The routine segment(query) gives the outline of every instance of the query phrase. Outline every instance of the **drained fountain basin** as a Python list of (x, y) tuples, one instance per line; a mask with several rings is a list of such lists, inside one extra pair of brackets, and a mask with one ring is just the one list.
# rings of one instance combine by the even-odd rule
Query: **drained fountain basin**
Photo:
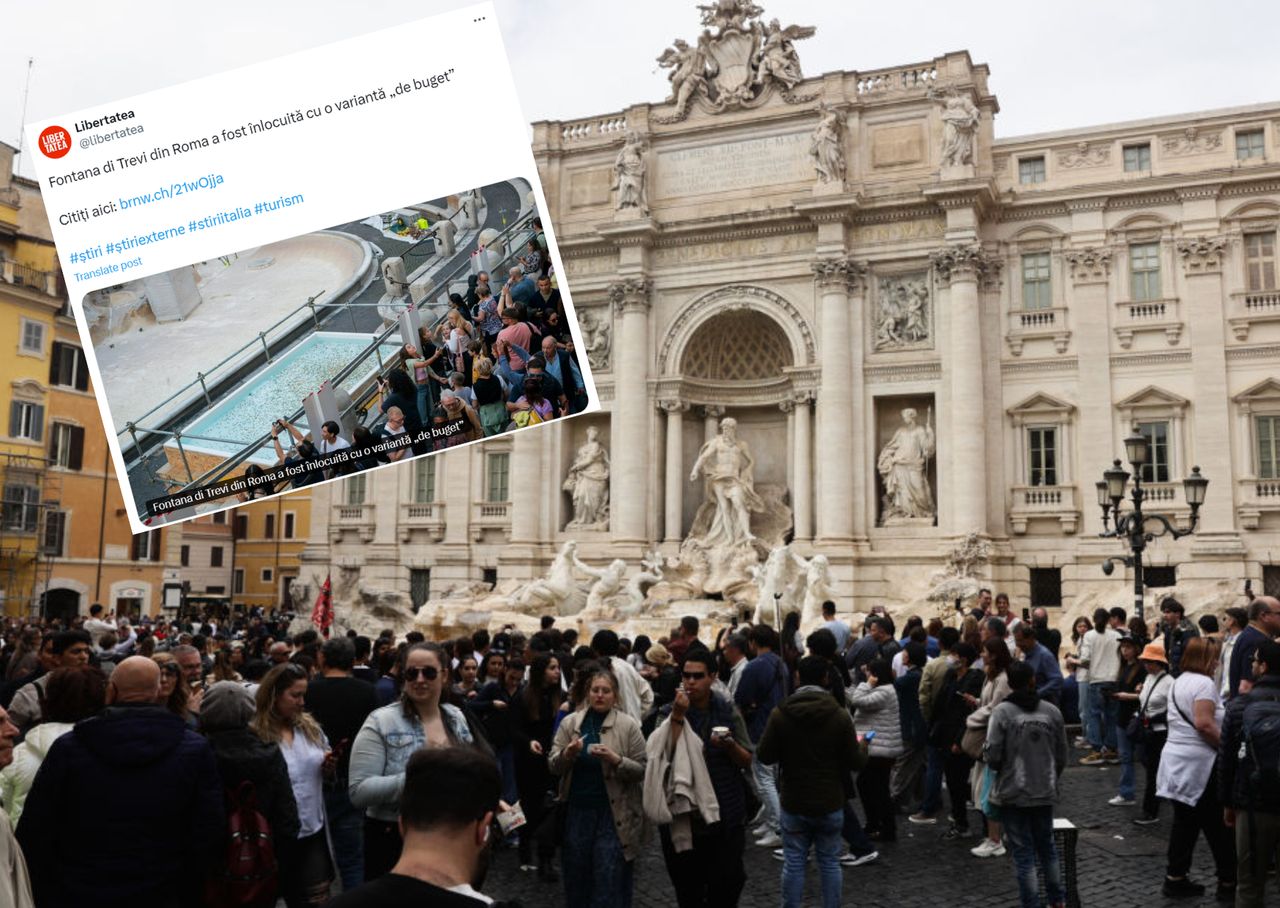
[[(269, 430), (274, 419), (288, 416), (299, 409), (305, 397), (338, 372), (370, 345), (370, 336), (362, 334), (321, 332), (309, 335), (183, 429), (182, 449), (186, 452), (192, 471), (197, 477), (225, 459), (237, 454)], [(379, 358), (371, 354), (354, 373), (336, 386), (354, 397), (372, 380), (379, 367)], [(165, 447), (173, 478), (185, 481), (188, 474), (176, 442), (170, 440)], [(269, 443), (253, 453), (247, 461), (271, 467), (277, 461), (274, 447)], [(396, 356), (399, 347), (393, 343), (383, 343), (381, 347), (382, 361), (388, 361)], [(282, 434), (281, 445), (287, 450), (293, 439)], [(308, 427), (303, 423), (297, 427), (305, 433)]]

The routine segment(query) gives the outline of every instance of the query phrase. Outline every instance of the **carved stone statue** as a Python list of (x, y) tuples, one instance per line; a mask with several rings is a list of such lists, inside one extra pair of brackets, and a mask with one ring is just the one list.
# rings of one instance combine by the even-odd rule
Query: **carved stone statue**
[(928, 340), (930, 335), (929, 285), (926, 274), (880, 278), (876, 322), (875, 347), (881, 349), (917, 344)]
[(713, 509), (709, 526), (702, 540), (705, 545), (731, 545), (755, 540), (750, 528), (750, 513), (763, 510), (763, 502), (754, 489), (753, 471), (754, 463), (747, 445), (736, 438), (736, 419), (726, 418), (720, 422), (720, 433), (703, 446), (690, 474), (690, 481), (696, 481), (700, 475), (704, 475), (706, 501)]
[(587, 429), (587, 440), (578, 450), (562, 487), (572, 495), (573, 515), (565, 529), (607, 529), (609, 517), (609, 475), (610, 467), (608, 450), (599, 442), (599, 429), (593, 425)]
[(793, 89), (803, 78), (797, 53), (792, 41), (810, 37), (817, 32), (813, 27), (790, 26), (785, 29), (781, 28), (779, 19), (773, 18), (766, 29), (757, 22), (753, 25), (760, 37), (760, 46), (754, 57), (755, 73), (753, 84), (762, 85), (771, 75), (789, 90)]
[(883, 511), (884, 523), (896, 518), (920, 519), (933, 517), (935, 513), (934, 498), (927, 476), (927, 463), (935, 455), (935, 437), (933, 428), (928, 424), (921, 426), (916, 423), (917, 411), (908, 407), (901, 412), (903, 423), (878, 455), (877, 467), (886, 489)]
[(644, 159), (645, 145), (643, 140), (634, 130), (627, 130), (623, 147), (616, 157), (614, 166), (615, 178), (613, 186), (618, 192), (615, 208), (620, 211), (629, 208), (639, 208), (642, 214), (647, 216), (649, 212), (645, 182), (646, 176), (646, 165)]
[(804, 575), (806, 562), (790, 550), (789, 543), (772, 549), (762, 566), (752, 571), (759, 590), (752, 623), (774, 622), (774, 603), (776, 598), (778, 616), (784, 615), (794, 607), (795, 588)]
[(747, 20), (763, 14), (763, 9), (748, 0), (718, 0), (711, 4), (696, 6), (702, 15), (702, 25), (724, 29), (742, 29)]
[(804, 577), (804, 590), (801, 607), (801, 629), (807, 630), (820, 624), (822, 619), (822, 602), (835, 599), (829, 571), (829, 564), (826, 555), (818, 554), (806, 563)]
[(608, 600), (622, 592), (627, 563), (620, 559), (613, 560), (605, 567), (600, 569), (594, 568), (580, 560), (575, 553), (573, 557), (573, 564), (580, 571), (596, 579), (587, 595), (586, 610), (594, 615), (607, 613)]
[(628, 579), (624, 593), (625, 601), (620, 610), (621, 615), (629, 617), (638, 614), (642, 609), (649, 588), (663, 580), (663, 558), (656, 550), (641, 559), (641, 570)]
[(607, 370), (610, 364), (611, 342), (611, 322), (607, 316), (596, 316), (590, 309), (582, 309), (577, 312), (589, 362), (593, 369)]
[(819, 109), (821, 113), (821, 118), (811, 137), (810, 154), (820, 181), (824, 183), (832, 182), (843, 183), (846, 172), (846, 163), (843, 150), (843, 122), (839, 112), (822, 105)]
[[(967, 95), (952, 92), (943, 99), (943, 139), (941, 162), (944, 167), (974, 164), (974, 149), (976, 132), (980, 117), (979, 111)], [(937, 96), (931, 92), (930, 97), (937, 101)]]
[(675, 104), (677, 117), (684, 117), (689, 102), (698, 93), (705, 92), (707, 63), (706, 56), (701, 42), (695, 47), (691, 47), (685, 40), (676, 39), (673, 47), (668, 48), (657, 60), (661, 67), (672, 69), (668, 77), (672, 85), (672, 94), (666, 101)]
[(563, 615), (572, 613), (580, 608), (580, 592), (573, 575), (577, 561), (576, 540), (567, 540), (553, 561), (546, 578), (534, 580), (513, 596), (514, 604), (521, 607), (534, 607), (544, 612), (549, 611)]

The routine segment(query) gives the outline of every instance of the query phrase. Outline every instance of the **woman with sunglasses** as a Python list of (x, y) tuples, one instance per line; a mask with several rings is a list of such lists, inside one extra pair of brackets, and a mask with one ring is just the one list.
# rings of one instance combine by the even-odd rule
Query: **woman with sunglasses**
[(194, 731), (197, 727), (198, 711), (191, 710), (192, 693), (181, 673), (180, 668), (174, 656), (167, 652), (155, 653), (152, 658), (161, 668), (160, 685), (157, 703), (182, 718)]
[(388, 873), (399, 859), (403, 842), (398, 827), (400, 799), (404, 782), (404, 770), (411, 753), (423, 747), (446, 747), (460, 745), (482, 746), (462, 710), (442, 700), (442, 694), (449, 682), (448, 660), (442, 648), (435, 643), (420, 643), (404, 648), (398, 673), (403, 683), (400, 699), (371, 712), (352, 744), (349, 771), (349, 797), (354, 806), (365, 809), (364, 843), (365, 881), (373, 880)]
[(597, 666), (584, 672), (582, 708), (562, 720), (555, 735), (549, 759), (550, 772), (561, 777), (560, 798), (565, 811), (562, 866), (567, 908), (603, 905), (631, 908), (634, 862), (642, 846), (644, 819), (642, 789), (646, 760), (645, 743), (639, 722), (616, 708), (619, 690), (613, 673)]
[(329, 850), (323, 792), (324, 779), (334, 775), (336, 758), (319, 724), (304, 708), (308, 679), (306, 668), (295, 663), (285, 663), (272, 668), (262, 680), (255, 697), (256, 711), (250, 727), (265, 742), (277, 744), (284, 757), (296, 804), (299, 826), (297, 837), (280, 856), (280, 890), (288, 908), (322, 905), (327, 900), (334, 873), (334, 864)]

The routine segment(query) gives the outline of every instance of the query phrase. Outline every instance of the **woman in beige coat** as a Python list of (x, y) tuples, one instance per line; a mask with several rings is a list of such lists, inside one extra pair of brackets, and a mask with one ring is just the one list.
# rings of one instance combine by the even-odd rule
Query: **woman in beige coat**
[(617, 709), (618, 682), (610, 671), (596, 667), (583, 682), (581, 707), (562, 721), (556, 733), (549, 757), (550, 772), (561, 777), (560, 794), (564, 816), (562, 867), (567, 908), (629, 908), (632, 901), (634, 861), (639, 852), (644, 832), (642, 789), (646, 761), (645, 742), (638, 721)]

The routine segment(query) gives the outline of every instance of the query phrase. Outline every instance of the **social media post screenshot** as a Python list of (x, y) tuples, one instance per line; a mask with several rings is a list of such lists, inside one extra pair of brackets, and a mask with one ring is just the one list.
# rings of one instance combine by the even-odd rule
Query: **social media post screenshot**
[[(83, 347), (134, 532), (548, 422), (599, 407), (545, 205), (512, 81), (490, 7), (481, 5), (27, 127)], [(498, 49), (481, 65), (448, 49), (478, 43)], [(477, 124), (473, 142), (442, 141), (442, 137)]]

